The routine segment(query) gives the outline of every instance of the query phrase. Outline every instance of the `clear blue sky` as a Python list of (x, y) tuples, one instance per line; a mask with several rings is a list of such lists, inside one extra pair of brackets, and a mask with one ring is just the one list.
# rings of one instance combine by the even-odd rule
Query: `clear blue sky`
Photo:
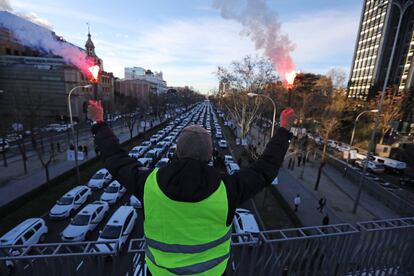
[[(123, 77), (123, 68), (127, 66), (139, 66), (163, 72), (168, 85), (190, 85), (204, 92), (217, 87), (217, 81), (213, 73), (218, 65), (225, 65), (248, 54), (259, 54), (250, 39), (239, 34), (243, 27), (236, 21), (222, 19), (219, 12), (212, 7), (212, 0), (162, 0), (141, 1), (133, 0), (111, 1), (87, 1), (75, 0), (67, 1), (45, 0), (10, 0), (10, 4), (14, 12), (32, 13), (48, 23), (57, 34), (61, 35), (71, 42), (83, 46), (86, 39), (87, 27), (85, 22), (90, 22), (92, 35), (97, 54), (104, 60), (105, 70), (114, 72), (116, 76)], [(333, 67), (342, 67), (348, 72), (352, 57), (362, 4), (362, 0), (267, 0), (268, 6), (279, 14), (283, 32), (287, 34), (297, 47), (292, 55), (299, 70), (308, 72), (323, 73)]]

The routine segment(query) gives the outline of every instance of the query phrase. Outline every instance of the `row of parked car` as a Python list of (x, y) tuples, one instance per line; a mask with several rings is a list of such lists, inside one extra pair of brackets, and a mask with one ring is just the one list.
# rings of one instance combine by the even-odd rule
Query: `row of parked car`
[[(249, 241), (249, 235), (242, 235), (247, 233), (251, 234), (254, 240), (258, 239), (258, 237), (260, 230), (256, 220), (252, 212), (246, 209), (241, 208), (237, 208), (233, 220), (233, 232), (240, 235), (235, 236), (239, 242)], [(207, 118), (209, 118), (211, 113), (213, 120), (213, 126), (214, 136), (217, 140), (218, 147), (222, 149), (226, 149), (228, 147), (227, 142), (224, 138), (221, 127), (215, 112), (214, 111), (210, 104), (207, 113)], [(234, 160), (232, 154), (224, 154), (224, 162), (226, 169), (227, 173), (231, 175), (235, 173), (240, 170), (239, 166)], [(220, 117), (224, 117), (224, 114), (219, 114)], [(208, 125), (206, 130), (209, 130)], [(209, 120), (206, 122), (209, 123)]]
[[(65, 242), (78, 242), (90, 239), (91, 234), (104, 219), (107, 215), (111, 206), (124, 196), (126, 189), (118, 181), (113, 179), (111, 175), (107, 169), (103, 168), (95, 173), (90, 179), (86, 185), (76, 186), (62, 196), (54, 205), (49, 212), (48, 217), (52, 220), (62, 220), (71, 218), (68, 224), (61, 233), (61, 240)], [(138, 216), (136, 209), (141, 207), (141, 203), (135, 196), (131, 196), (128, 201), (127, 205), (121, 206), (116, 210), (103, 228), (99, 233), (98, 241), (112, 242), (113, 247), (118, 246), (115, 250), (120, 250), (125, 244), (136, 223)], [(0, 238), (0, 246), (21, 245), (28, 246), (34, 244), (44, 242), (49, 230), (43, 218), (29, 218), (24, 221), (9, 231)], [(92, 192), (104, 189), (99, 199), (93, 202), (86, 204), (92, 195)], [(97, 247), (102, 253), (111, 249), (104, 244), (98, 244)], [(163, 131), (168, 132), (168, 128), (172, 129), (178, 121), (176, 121)], [(159, 140), (153, 141), (149, 144), (157, 146)], [(20, 250), (9, 253), (16, 255), (21, 254)], [(196, 108), (188, 113), (192, 114)]]
[[(74, 187), (59, 199), (50, 210), (48, 215), (51, 220), (62, 220), (71, 218), (68, 224), (61, 233), (61, 240), (65, 242), (75, 242), (90, 240), (90, 235), (107, 216), (112, 205), (124, 196), (126, 190), (118, 181), (114, 180), (108, 170), (102, 168), (91, 177), (87, 184)], [(196, 123), (203, 124), (207, 130), (211, 131), (210, 117), (212, 116), (214, 121), (214, 134), (217, 139), (224, 140), (216, 117), (209, 103), (205, 103), (197, 106), (188, 112), (182, 115), (141, 145), (132, 149), (129, 155), (142, 162), (146, 153), (155, 150), (152, 160), (145, 164), (149, 167), (166, 165), (175, 153), (175, 140), (183, 128), (190, 123)], [(141, 203), (136, 197), (131, 196), (127, 204), (119, 207), (109, 219), (99, 233), (98, 241), (105, 241), (110, 243), (116, 251), (121, 250), (126, 243), (138, 219), (137, 208), (141, 208)], [(4, 246), (13, 245), (21, 245), (26, 246), (38, 243), (44, 242), (49, 230), (43, 218), (29, 218), (12, 229), (0, 238), (0, 245)], [(238, 209), (234, 218), (234, 228), (237, 233), (243, 233), (247, 231), (252, 233), (260, 231), (253, 215), (249, 210)], [(235, 173), (239, 168), (230, 155), (226, 155), (225, 161), (229, 173)], [(104, 189), (98, 200), (87, 203), (95, 191)], [(104, 244), (97, 244), (98, 251), (107, 252), (111, 249)], [(16, 250), (9, 254), (19, 255), (22, 251)], [(163, 156), (156, 164), (154, 161)]]

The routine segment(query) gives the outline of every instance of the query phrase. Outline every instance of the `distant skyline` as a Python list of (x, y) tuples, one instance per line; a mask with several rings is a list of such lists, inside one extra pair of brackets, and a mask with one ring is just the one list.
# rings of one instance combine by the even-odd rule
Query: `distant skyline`
[[(128, 0), (120, 2), (92, 1), (65, 1), (37, 0), (36, 2), (24, 0), (7, 1), (15, 13), (24, 13), (41, 19), (44, 24), (48, 24), (59, 35), (63, 36), (66, 40), (83, 47), (87, 38), (87, 22), (90, 22), (92, 38), (95, 44), (97, 55), (104, 60), (105, 71), (114, 72), (115, 76), (122, 78), (124, 74), (124, 67), (138, 66), (157, 71), (162, 71), (169, 86), (178, 86), (189, 85), (204, 93), (218, 87), (218, 81), (213, 73), (219, 65), (228, 65), (231, 61), (240, 59), (247, 54), (260, 55), (249, 38), (241, 35), (242, 26), (234, 21), (222, 19), (218, 11), (212, 8), (212, 1), (195, 0), (191, 1), (178, 0), (172, 1), (138, 1)], [(333, 67), (344, 68), (348, 74), (351, 64), (362, 6), (362, 0), (317, 0), (313, 1), (303, 0), (274, 0), (266, 3), (279, 14), (283, 32), (287, 34), (297, 47), (292, 55), (298, 70), (323, 74)]]

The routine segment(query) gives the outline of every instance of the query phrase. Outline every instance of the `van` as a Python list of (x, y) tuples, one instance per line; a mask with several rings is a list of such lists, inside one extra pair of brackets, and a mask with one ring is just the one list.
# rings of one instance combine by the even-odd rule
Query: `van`
[[(5, 234), (0, 238), (0, 246), (6, 246), (23, 245), (27, 246), (35, 244), (40, 242), (44, 242), (48, 232), (48, 228), (45, 222), (42, 218), (29, 218), (24, 221), (15, 227)], [(18, 250), (17, 252), (11, 254), (17, 255), (19, 254)]]
[(374, 156), (374, 161), (381, 164), (385, 166), (386, 170), (389, 171), (399, 173), (403, 173), (407, 166), (408, 165), (404, 162), (396, 160), (389, 158), (384, 157)]
[(135, 225), (138, 216), (135, 210), (132, 206), (120, 206), (115, 212), (109, 220), (102, 231), (99, 232), (98, 242), (103, 242), (112, 241), (110, 249), (107, 244), (98, 244), (96, 245), (100, 253), (101, 252), (109, 252), (113, 250), (120, 251), (125, 244)]

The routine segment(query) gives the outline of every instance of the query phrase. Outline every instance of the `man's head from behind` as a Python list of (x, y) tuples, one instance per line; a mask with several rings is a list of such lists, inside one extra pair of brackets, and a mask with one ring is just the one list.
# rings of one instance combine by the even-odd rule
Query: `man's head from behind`
[(189, 158), (206, 162), (210, 160), (212, 156), (212, 141), (211, 136), (209, 132), (203, 128), (197, 125), (192, 125), (183, 129), (178, 137), (177, 142), (177, 149), (176, 151), (178, 159)]

